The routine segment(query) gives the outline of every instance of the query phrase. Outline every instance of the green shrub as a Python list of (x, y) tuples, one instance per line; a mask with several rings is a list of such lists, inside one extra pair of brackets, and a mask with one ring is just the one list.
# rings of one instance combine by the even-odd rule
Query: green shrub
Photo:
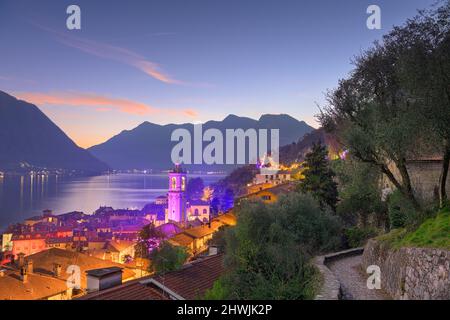
[(417, 225), (418, 222), (420, 222), (421, 214), (415, 210), (414, 206), (402, 195), (400, 191), (396, 190), (389, 196), (388, 201), (388, 211), (390, 226), (391, 229), (401, 228), (406, 227), (410, 225)]
[(152, 261), (151, 270), (158, 274), (173, 271), (180, 269), (187, 260), (189, 256), (186, 248), (172, 245), (166, 241), (160, 245), (160, 247), (152, 251), (150, 255), (150, 260)]
[(229, 294), (225, 285), (224, 287), (223, 281), (225, 281), (221, 278), (217, 280), (214, 283), (212, 288), (207, 290), (203, 298), (205, 300), (222, 300), (226, 299), (229, 295)]
[(321, 208), (318, 202), (312, 196), (293, 192), (279, 198), (278, 202), (268, 205), (261, 202), (245, 202), (235, 212), (239, 221), (236, 226), (226, 230), (225, 235), (225, 263), (230, 270), (205, 297), (211, 299), (224, 298), (250, 300), (285, 299), (313, 299), (315, 294), (320, 277), (316, 268), (310, 264), (311, 257), (322, 252), (330, 252), (336, 250), (340, 244), (340, 233), (341, 229), (339, 218), (331, 214), (331, 210)]
[(377, 231), (373, 228), (364, 228), (353, 227), (346, 229), (344, 232), (348, 245), (352, 248), (359, 247), (365, 244), (365, 243), (368, 239), (373, 237), (377, 235)]

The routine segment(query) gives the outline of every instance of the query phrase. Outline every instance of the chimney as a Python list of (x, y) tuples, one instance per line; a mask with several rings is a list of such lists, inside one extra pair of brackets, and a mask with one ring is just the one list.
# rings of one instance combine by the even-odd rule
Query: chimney
[(34, 271), (33, 266), (33, 262), (32, 260), (28, 260), (26, 263), (27, 272), (28, 274), (32, 274)]
[(219, 251), (217, 246), (213, 245), (212, 244), (209, 248), (209, 256), (216, 255), (218, 254), (218, 250)]
[(62, 268), (60, 264), (56, 263), (54, 263), (53, 266), (53, 273), (54, 277), (60, 277), (61, 275), (61, 270)]
[(18, 256), (18, 267), (20, 268), (24, 266), (25, 260), (25, 254), (23, 253), (19, 253)]
[(20, 269), (20, 279), (21, 279), (23, 283), (27, 283), (28, 279), (27, 268), (24, 266), (23, 265)]
[(95, 269), (86, 271), (87, 279), (87, 291), (91, 292), (104, 290), (112, 287), (117, 286), (122, 284), (122, 275), (123, 269), (118, 267), (111, 267), (109, 268)]

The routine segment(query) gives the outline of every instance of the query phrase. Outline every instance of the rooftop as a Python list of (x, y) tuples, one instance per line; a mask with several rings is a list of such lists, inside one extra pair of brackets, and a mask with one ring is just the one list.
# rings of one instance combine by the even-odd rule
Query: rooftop
[(193, 199), (195, 200), (189, 200), (189, 204), (195, 206), (210, 206), (210, 203), (209, 202), (198, 199)]
[(225, 268), (223, 264), (223, 255), (209, 256), (186, 265), (180, 270), (167, 273), (153, 278), (156, 282), (162, 285), (185, 299), (200, 299), (208, 289), (212, 288), (215, 281), (225, 272)]
[(66, 291), (68, 289), (65, 281), (52, 277), (34, 273), (29, 273), (27, 276), (27, 282), (24, 283), (21, 279), (18, 270), (5, 270), (3, 276), (0, 276), (0, 288), (7, 288), (4, 290), (0, 290), (0, 300), (33, 300), (44, 299)]
[(210, 224), (206, 224), (201, 226), (188, 229), (187, 229), (182, 232), (194, 238), (201, 238), (205, 236), (213, 233), (223, 225), (221, 222), (212, 220)]
[(136, 246), (136, 242), (127, 240), (112, 240), (107, 244), (108, 249), (112, 249), (116, 251), (120, 252), (132, 246)]
[(87, 270), (86, 273), (87, 275), (96, 277), (100, 278), (103, 277), (120, 272), (121, 274), (123, 269), (124, 268), (114, 267), (111, 267), (107, 268), (103, 268), (99, 269)]
[(176, 235), (169, 239), (169, 242), (176, 245), (184, 246), (188, 247), (189, 246), (193, 243), (194, 239), (194, 238), (190, 236), (183, 233), (180, 233)]
[[(123, 268), (124, 266), (120, 264), (92, 257), (82, 253), (56, 248), (52, 248), (29, 256), (27, 258), (33, 261), (34, 271), (41, 274), (52, 276), (53, 274), (53, 264), (56, 263), (60, 264), (62, 268), (61, 278), (65, 280), (70, 276), (65, 272), (70, 265), (76, 265), (80, 267), (81, 275), (81, 287), (86, 289), (86, 271), (94, 269), (110, 268), (113, 267)], [(129, 279), (135, 276), (134, 272), (128, 268), (124, 268), (123, 273), (123, 280)]]
[(171, 297), (176, 299), (198, 299), (202, 297), (208, 289), (212, 288), (214, 283), (226, 270), (223, 264), (223, 255), (210, 256), (197, 260), (185, 265), (182, 269), (154, 277), (147, 277), (140, 279), (131, 281), (122, 285), (102, 291), (90, 294), (79, 299), (84, 300), (167, 300)]

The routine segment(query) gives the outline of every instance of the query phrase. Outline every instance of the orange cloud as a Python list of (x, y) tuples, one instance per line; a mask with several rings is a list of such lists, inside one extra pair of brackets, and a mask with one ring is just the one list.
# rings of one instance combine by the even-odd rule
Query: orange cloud
[(140, 115), (144, 115), (162, 113), (166, 113), (172, 115), (180, 114), (184, 116), (195, 117), (199, 114), (195, 109), (185, 109), (181, 110), (175, 109), (165, 109), (157, 108), (147, 104), (126, 99), (109, 97), (95, 94), (86, 93), (66, 92), (46, 93), (24, 92), (16, 92), (15, 95), (19, 98), (37, 105), (56, 105), (73, 106), (92, 107), (99, 112), (103, 112), (116, 111), (129, 114)]
[(185, 111), (184, 109), (184, 114), (187, 116), (192, 117), (196, 117), (198, 116), (198, 112), (196, 110), (190, 109), (186, 109)]
[(34, 24), (38, 27), (56, 35), (58, 41), (67, 46), (72, 47), (89, 54), (123, 63), (135, 67), (148, 75), (159, 81), (170, 84), (183, 84), (183, 82), (172, 78), (168, 74), (161, 70), (159, 65), (132, 51), (127, 49), (99, 42), (68, 35), (37, 24)]
[(124, 113), (142, 115), (159, 112), (160, 110), (151, 106), (146, 104), (125, 99), (107, 97), (88, 93), (53, 93), (47, 94), (43, 93), (21, 92), (15, 94), (19, 98), (38, 105), (41, 104), (56, 105), (77, 106), (96, 107), (96, 111), (101, 111), (116, 110)]
[(141, 61), (134, 61), (129, 64), (131, 64), (145, 73), (158, 80), (165, 83), (174, 84), (182, 84), (182, 82), (171, 78), (166, 74), (162, 73), (164, 72), (159, 71), (159, 67), (155, 63), (143, 60), (139, 60)]

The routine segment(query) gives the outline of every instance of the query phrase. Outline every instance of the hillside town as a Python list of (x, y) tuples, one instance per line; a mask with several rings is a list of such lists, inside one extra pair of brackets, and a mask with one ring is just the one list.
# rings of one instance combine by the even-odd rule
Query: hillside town
[[(223, 264), (218, 262), (222, 254), (211, 242), (212, 236), (223, 227), (236, 225), (236, 219), (232, 209), (213, 213), (210, 200), (187, 199), (186, 190), (188, 175), (178, 164), (168, 175), (169, 188), (167, 194), (159, 196), (141, 210), (116, 209), (109, 207), (101, 207), (92, 214), (77, 212), (57, 214), (49, 210), (44, 210), (42, 215), (30, 217), (22, 222), (10, 225), (1, 236), (0, 271), (0, 287), (9, 288), (0, 292), (0, 299), (61, 299), (105, 297), (99, 293), (92, 293), (109, 289), (105, 292), (109, 295), (123, 285), (129, 289), (140, 285), (142, 279), (155, 285), (157, 278), (154, 279), (148, 266), (152, 263), (136, 256), (136, 246), (140, 239), (140, 232), (147, 226), (152, 225), (160, 236), (151, 240), (150, 250), (156, 249), (162, 241), (166, 241), (172, 245), (185, 248), (189, 255), (189, 261), (182, 271), (176, 271), (191, 280), (190, 286), (183, 280), (182, 285), (203, 292), (212, 287), (213, 283), (223, 272)], [(259, 199), (270, 204), (277, 200), (278, 195), (289, 192), (293, 186), (290, 172), (285, 170), (273, 174), (258, 173), (247, 187), (247, 194), (236, 199), (237, 204), (244, 199)], [(165, 298), (165, 291), (158, 292), (154, 289), (145, 289), (140, 297)], [(68, 286), (66, 282), (73, 280), (74, 268), (79, 268), (79, 286)], [(197, 287), (191, 283), (202, 283), (198, 277), (205, 277), (209, 279), (204, 288)], [(198, 268), (212, 271), (204, 273), (192, 272)], [(186, 298), (192, 297), (183, 293), (182, 288), (179, 294)]]
[[(277, 318), (280, 310), (302, 315), (304, 304), (336, 316), (339, 308), (321, 308), (322, 302), (301, 304), (305, 300), (450, 300), (450, 0), (379, 1), (371, 4), (348, 0), (346, 5), (332, 1), (268, 1), (263, 4), (258, 1), (174, 1), (136, 1), (131, 5), (82, 1), (71, 5), (3, 0), (1, 21), (6, 27), (0, 47), (0, 153), (0, 300), (59, 300), (58, 304), (98, 304), (102, 318), (109, 311), (124, 319), (160, 306), (165, 317), (196, 318), (250, 316)], [(46, 309), (44, 314), (64, 315), (72, 309), (55, 312), (44, 303), (33, 303), (30, 313), (38, 314), (36, 304)], [(364, 316), (342, 302), (342, 314)], [(410, 303), (406, 309), (399, 304), (403, 316), (416, 311)], [(116, 300), (144, 300), (143, 307)], [(110, 307), (88, 301), (113, 300)], [(155, 303), (150, 300), (171, 300), (176, 303)], [(23, 309), (3, 307), (20, 314)]]

